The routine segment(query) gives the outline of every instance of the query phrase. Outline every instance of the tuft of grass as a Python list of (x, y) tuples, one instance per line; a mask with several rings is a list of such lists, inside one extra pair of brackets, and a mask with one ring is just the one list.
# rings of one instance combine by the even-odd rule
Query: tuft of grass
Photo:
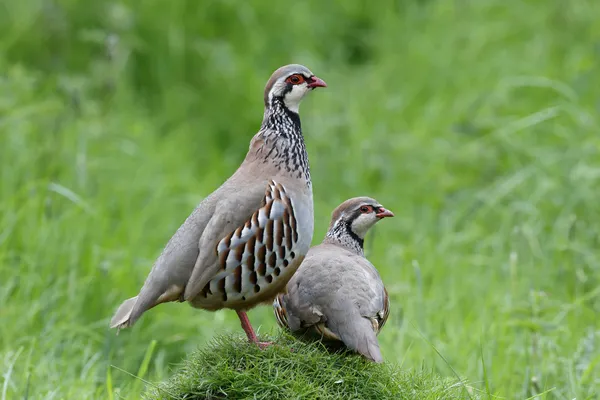
[(263, 351), (248, 343), (242, 337), (231, 335), (217, 336), (206, 346), (197, 350), (186, 359), (177, 373), (165, 382), (157, 386), (151, 386), (144, 396), (146, 400), (257, 399), (273, 400), (288, 399), (332, 400), (337, 399), (409, 399), (413, 400), (454, 399), (475, 399), (463, 382), (441, 377), (428, 370), (410, 371), (404, 370), (393, 364), (374, 364), (357, 355), (346, 352), (330, 352), (318, 343), (300, 343), (284, 333), (274, 339), (274, 344)]

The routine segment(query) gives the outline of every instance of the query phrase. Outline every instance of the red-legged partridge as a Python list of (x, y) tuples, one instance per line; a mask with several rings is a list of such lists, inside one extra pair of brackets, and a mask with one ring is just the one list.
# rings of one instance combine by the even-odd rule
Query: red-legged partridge
[(325, 82), (317, 77), (307, 68), (301, 65), (287, 65), (276, 70), (267, 82), (264, 94), (265, 111), (261, 127), (250, 143), (249, 151), (237, 171), (216, 190), (203, 200), (175, 233), (159, 256), (138, 295), (123, 302), (111, 320), (111, 327), (124, 328), (133, 325), (144, 312), (161, 303), (173, 301), (188, 302), (194, 307), (213, 311), (225, 308), (236, 310), (249, 341), (259, 343), (246, 314), (247, 310), (261, 303), (270, 303), (294, 274), (309, 249), (313, 234), (314, 219), (312, 186), (307, 155), (298, 110), (302, 98), (313, 89), (326, 86)]
[(389, 301), (387, 292), (377, 270), (365, 257), (363, 250), (364, 238), (368, 230), (380, 219), (395, 216), (392, 212), (382, 207), (376, 200), (366, 197), (348, 199), (333, 211), (330, 226), (325, 238), (321, 244), (311, 248), (297, 272), (287, 284), (287, 293), (278, 295), (273, 304), (275, 314), (278, 324), (296, 335), (323, 340), (325, 343), (343, 345), (375, 362), (383, 362), (377, 338), (387, 319), (389, 312)]

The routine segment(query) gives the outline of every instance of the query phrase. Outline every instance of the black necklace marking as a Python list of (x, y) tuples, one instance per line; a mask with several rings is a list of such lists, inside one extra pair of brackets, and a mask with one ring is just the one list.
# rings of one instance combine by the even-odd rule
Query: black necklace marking
[[(275, 163), (279, 170), (284, 169), (291, 175), (300, 178), (304, 175), (305, 179), (310, 183), (310, 172), (306, 148), (302, 132), (300, 118), (298, 114), (288, 109), (285, 105), (282, 97), (272, 97), (270, 106), (265, 110), (265, 114), (259, 134), (265, 142), (263, 158), (263, 162), (271, 161)], [(262, 147), (259, 152), (263, 152)]]
[(364, 255), (364, 239), (360, 238), (351, 228), (352, 223), (359, 215), (352, 215), (349, 219), (345, 219), (342, 216), (326, 234), (326, 241), (334, 241), (339, 244), (352, 250), (359, 254)]

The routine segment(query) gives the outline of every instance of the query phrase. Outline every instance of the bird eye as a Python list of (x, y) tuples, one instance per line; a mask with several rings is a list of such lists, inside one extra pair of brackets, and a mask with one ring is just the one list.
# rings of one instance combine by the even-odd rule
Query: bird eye
[(361, 206), (360, 209), (361, 212), (364, 213), (369, 213), (371, 211), (371, 207), (369, 206)]
[(305, 80), (303, 75), (299, 74), (294, 74), (287, 78), (286, 81), (287, 82), (295, 85), (303, 83), (304, 81)]

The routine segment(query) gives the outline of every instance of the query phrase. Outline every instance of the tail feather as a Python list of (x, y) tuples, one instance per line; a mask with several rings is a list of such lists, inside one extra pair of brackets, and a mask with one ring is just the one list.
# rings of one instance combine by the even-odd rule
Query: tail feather
[(358, 310), (353, 310), (349, 316), (347, 311), (338, 310), (338, 312), (328, 314), (327, 326), (333, 332), (337, 334), (347, 347), (359, 353), (369, 359), (377, 363), (384, 362), (381, 353), (376, 334), (369, 319), (364, 317), (359, 314)]
[(111, 320), (110, 327), (120, 329), (132, 326), (141, 316), (143, 313), (159, 304), (166, 302), (179, 301), (183, 301), (181, 295), (184, 287), (173, 284), (167, 288), (158, 287), (145, 284), (138, 296), (125, 300), (119, 307)]
[(119, 307), (112, 318), (110, 324), (110, 328), (115, 328), (120, 329), (128, 327), (132, 325), (136, 321), (131, 321), (131, 317), (132, 311), (137, 301), (138, 297), (130, 298), (124, 301)]
[(377, 363), (382, 363), (383, 359), (379, 345), (377, 340), (373, 334), (373, 338), (369, 338), (365, 337), (363, 342), (358, 346), (358, 352), (371, 360)]

